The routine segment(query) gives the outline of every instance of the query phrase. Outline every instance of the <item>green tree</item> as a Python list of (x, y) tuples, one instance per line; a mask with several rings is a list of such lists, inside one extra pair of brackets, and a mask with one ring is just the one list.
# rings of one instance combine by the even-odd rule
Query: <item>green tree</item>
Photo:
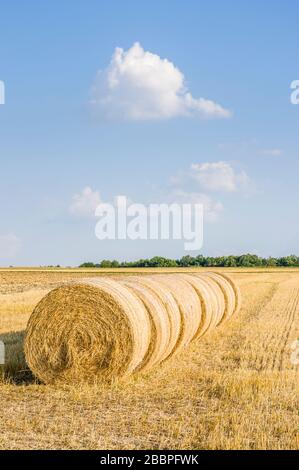
[(117, 260), (113, 260), (111, 263), (111, 267), (114, 268), (118, 268), (119, 266), (119, 262)]
[(94, 263), (92, 262), (84, 262), (86, 263), (82, 263), (79, 267), (80, 268), (91, 268), (95, 267)]
[(111, 268), (112, 264), (112, 262), (108, 260), (102, 260), (100, 264), (100, 267), (103, 268)]

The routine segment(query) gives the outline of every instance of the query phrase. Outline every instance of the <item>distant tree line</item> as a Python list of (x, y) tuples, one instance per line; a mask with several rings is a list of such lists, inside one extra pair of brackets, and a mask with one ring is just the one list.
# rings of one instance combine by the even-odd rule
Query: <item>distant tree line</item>
[(294, 255), (277, 258), (271, 257), (265, 258), (252, 254), (246, 254), (238, 256), (232, 255), (228, 256), (212, 257), (207, 257), (200, 255), (193, 257), (188, 255), (176, 260), (158, 256), (156, 256), (150, 259), (142, 259), (132, 262), (119, 262), (116, 260), (105, 260), (105, 259), (98, 263), (86, 262), (78, 266), (81, 268), (113, 268), (134, 267), (143, 268), (166, 267), (250, 267), (299, 267), (299, 257)]

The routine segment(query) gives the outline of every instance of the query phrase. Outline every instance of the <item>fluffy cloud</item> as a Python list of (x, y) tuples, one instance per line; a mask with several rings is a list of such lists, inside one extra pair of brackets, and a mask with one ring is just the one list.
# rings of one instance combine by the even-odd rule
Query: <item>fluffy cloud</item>
[(94, 215), (96, 207), (101, 203), (100, 195), (98, 191), (93, 191), (88, 185), (80, 193), (73, 195), (72, 202), (70, 206), (70, 210), (71, 214), (78, 216), (86, 217)]
[(193, 97), (186, 87), (183, 73), (170, 61), (162, 58), (158, 55), (144, 50), (139, 43), (135, 43), (131, 48), (125, 51), (121, 48), (116, 48), (112, 57), (110, 64), (106, 70), (99, 72), (92, 93), (92, 101), (95, 111), (108, 118), (113, 119), (143, 120), (166, 119), (182, 116), (197, 116), (203, 118), (227, 118), (231, 116), (231, 112), (213, 101), (202, 98), (197, 99)]
[(217, 162), (195, 164), (191, 165), (191, 175), (199, 184), (202, 189), (210, 191), (216, 191), (233, 192), (249, 184), (249, 179), (247, 175), (244, 171), (237, 173), (229, 163), (225, 161), (221, 161)]
[(8, 234), (0, 235), (0, 259), (5, 259), (14, 258), (17, 254), (21, 246), (21, 241), (15, 234), (11, 233)]
[(190, 192), (179, 189), (173, 191), (170, 197), (171, 201), (179, 204), (183, 204), (187, 203), (192, 204), (202, 204), (204, 211), (204, 217), (207, 221), (211, 222), (215, 222), (218, 218), (220, 213), (223, 209), (222, 203), (218, 201), (214, 201), (211, 197), (206, 194), (198, 192)]
[(248, 190), (251, 184), (250, 179), (244, 171), (236, 172), (229, 162), (222, 161), (216, 162), (194, 163), (188, 171), (182, 171), (172, 177), (170, 181), (173, 188), (169, 195), (171, 202), (186, 203), (199, 203), (203, 204), (205, 217), (205, 221), (213, 222), (217, 220), (224, 207), (222, 203), (210, 195), (215, 192), (225, 193), (223, 192), (234, 193), (242, 189)]

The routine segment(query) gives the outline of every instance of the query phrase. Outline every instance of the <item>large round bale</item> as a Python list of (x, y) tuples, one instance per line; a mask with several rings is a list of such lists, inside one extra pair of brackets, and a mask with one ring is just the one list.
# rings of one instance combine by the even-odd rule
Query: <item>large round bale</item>
[[(164, 311), (167, 315), (170, 330), (168, 336), (169, 340), (164, 351), (161, 358), (161, 362), (171, 357), (178, 349), (181, 342), (182, 336), (181, 314), (176, 301), (169, 289), (158, 281), (158, 276), (140, 276), (134, 278), (134, 284), (141, 286), (153, 295), (157, 297), (164, 307)], [(174, 276), (173, 281), (175, 284), (176, 280), (176, 276)], [(161, 322), (165, 322), (167, 319), (161, 319)]]
[(232, 280), (230, 276), (229, 276), (225, 273), (221, 272), (221, 274), (220, 274), (223, 278), (227, 280), (227, 281), (231, 286), (234, 292), (235, 304), (234, 310), (233, 313), (234, 315), (238, 313), (240, 309), (241, 305), (241, 293), (238, 285)]
[(231, 284), (226, 277), (218, 273), (212, 272), (208, 272), (204, 274), (209, 277), (215, 281), (219, 286), (224, 296), (225, 302), (225, 307), (224, 312), (222, 318), (218, 324), (218, 325), (230, 318), (234, 314), (236, 307), (236, 300), (235, 293)]
[(26, 360), (33, 373), (41, 380), (46, 383), (57, 381), (72, 382), (84, 380), (93, 380), (99, 377), (104, 380), (128, 375), (138, 368), (146, 356), (150, 343), (151, 326), (145, 306), (129, 289), (114, 280), (99, 279), (87, 280), (79, 284), (63, 286), (52, 291), (39, 302), (29, 320), (26, 334), (25, 347)]
[(139, 278), (131, 276), (121, 280), (121, 283), (134, 292), (143, 303), (148, 313), (151, 326), (151, 335), (149, 348), (142, 362), (135, 371), (145, 371), (159, 363), (169, 354), (168, 350), (171, 342), (171, 324), (166, 305), (162, 301), (160, 296), (156, 292), (139, 282)]
[(177, 353), (178, 351), (189, 344), (197, 334), (201, 323), (201, 302), (195, 290), (191, 284), (187, 282), (181, 274), (176, 274), (176, 276), (164, 274), (162, 274), (155, 277), (159, 284), (166, 286), (173, 296), (179, 308), (181, 320), (181, 330), (180, 341), (177, 343), (175, 352)]
[(225, 299), (222, 291), (217, 283), (210, 277), (205, 274), (207, 273), (199, 273), (195, 275), (206, 283), (210, 292), (210, 296), (213, 307), (213, 312), (214, 312), (210, 326), (211, 329), (217, 326), (222, 319), (225, 311)]
[(202, 336), (210, 329), (215, 316), (216, 302), (214, 295), (209, 285), (206, 280), (193, 274), (187, 274), (180, 274), (186, 281), (192, 285), (198, 296), (201, 304), (201, 321), (198, 330), (197, 335), (193, 338), (196, 339)]

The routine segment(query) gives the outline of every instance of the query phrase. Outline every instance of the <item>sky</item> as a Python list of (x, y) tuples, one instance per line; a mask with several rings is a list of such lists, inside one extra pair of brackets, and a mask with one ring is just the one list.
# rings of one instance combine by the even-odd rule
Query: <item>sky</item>
[(213, 256), (252, 252), (262, 256), (281, 256), (299, 252), (298, 185), (299, 106), (291, 103), (291, 83), (299, 78), (298, 60), (299, 38), (298, 17), (299, 5), (293, 0), (267, 2), (226, 0), (210, 1), (188, 0), (184, 2), (173, 0), (145, 2), (136, 1), (54, 0), (50, 2), (2, 0), (0, 4), (0, 81), (5, 84), (5, 104), (0, 107), (0, 266), (60, 265), (73, 266), (85, 261), (106, 259), (131, 260), (159, 255), (175, 258), (188, 254), (181, 240), (98, 240), (95, 235), (95, 207), (101, 202), (113, 202), (119, 194), (136, 203), (202, 202), (205, 209), (203, 254)]

